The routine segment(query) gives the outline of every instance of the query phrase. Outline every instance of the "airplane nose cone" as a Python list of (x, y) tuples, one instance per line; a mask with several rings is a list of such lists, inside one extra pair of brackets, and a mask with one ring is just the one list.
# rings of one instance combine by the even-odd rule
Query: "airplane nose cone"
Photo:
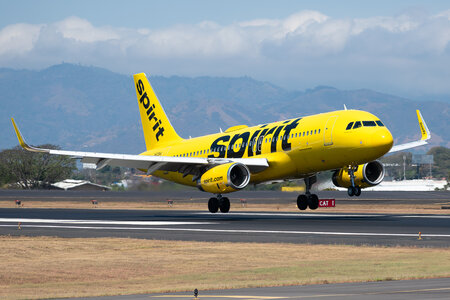
[(382, 153), (381, 155), (383, 155), (388, 152), (391, 148), (393, 144), (393, 139), (392, 135), (388, 129), (386, 128), (381, 128), (371, 135), (369, 140), (368, 143), (371, 147), (377, 150), (377, 152)]

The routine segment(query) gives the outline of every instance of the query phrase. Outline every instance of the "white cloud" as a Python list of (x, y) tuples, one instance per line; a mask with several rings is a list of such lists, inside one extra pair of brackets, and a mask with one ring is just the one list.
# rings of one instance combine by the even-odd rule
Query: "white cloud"
[(199, 75), (218, 75), (233, 76), (248, 75), (294, 88), (307, 88), (317, 84), (329, 84), (341, 87), (374, 87), (407, 91), (428, 92), (434, 91), (450, 93), (448, 84), (433, 85), (431, 90), (429, 82), (449, 82), (450, 72), (445, 67), (450, 60), (450, 10), (434, 15), (401, 15), (392, 17), (386, 16), (352, 19), (332, 18), (316, 11), (301, 11), (283, 19), (262, 19), (248, 20), (223, 26), (210, 21), (193, 24), (180, 24), (161, 29), (100, 27), (94, 26), (87, 20), (71, 17), (55, 23), (38, 25), (26, 24), (14, 24), (0, 29), (0, 66), (39, 68), (64, 61), (100, 66), (124, 73), (143, 71), (166, 75), (173, 74), (194, 76)]
[(91, 23), (86, 20), (76, 17), (70, 17), (62, 21), (54, 24), (58, 32), (62, 34), (63, 37), (69, 39), (73, 39), (77, 41), (90, 43), (102, 41), (112, 40), (121, 38), (116, 29), (110, 28), (98, 28), (94, 27)]
[(5, 55), (12, 54), (21, 55), (33, 49), (34, 44), (38, 38), (42, 25), (19, 24), (15, 24), (3, 28), (0, 32), (0, 56)]

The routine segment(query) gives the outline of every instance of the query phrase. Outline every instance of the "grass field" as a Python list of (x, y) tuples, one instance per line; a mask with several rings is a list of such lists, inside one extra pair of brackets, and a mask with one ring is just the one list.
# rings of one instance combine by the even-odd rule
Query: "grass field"
[(72, 297), (192, 290), (197, 287), (199, 290), (212, 289), (345, 282), (445, 277), (450, 276), (450, 250), (433, 248), (377, 247), (364, 247), (333, 245), (269, 244), (255, 243), (221, 243), (128, 239), (118, 238), (70, 239), (47, 237), (19, 237), (1, 236), (0, 241), (0, 299), (12, 299), (62, 297)]

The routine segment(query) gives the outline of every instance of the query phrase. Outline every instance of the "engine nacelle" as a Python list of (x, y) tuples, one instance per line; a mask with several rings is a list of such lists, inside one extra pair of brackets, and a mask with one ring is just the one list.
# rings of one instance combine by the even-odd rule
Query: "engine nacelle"
[[(362, 165), (359, 165), (354, 173), (355, 177), (355, 185), (363, 188), (378, 185), (384, 179), (385, 172), (383, 164), (378, 161), (373, 161)], [(335, 172), (332, 177), (333, 184), (338, 187), (342, 187), (347, 188), (351, 186), (350, 176), (347, 168), (343, 168), (336, 171)]]
[(250, 171), (244, 164), (232, 162), (216, 166), (210, 169), (203, 174), (197, 183), (199, 189), (203, 191), (212, 193), (216, 194), (220, 194), (232, 192), (245, 188), (248, 184), (250, 180)]

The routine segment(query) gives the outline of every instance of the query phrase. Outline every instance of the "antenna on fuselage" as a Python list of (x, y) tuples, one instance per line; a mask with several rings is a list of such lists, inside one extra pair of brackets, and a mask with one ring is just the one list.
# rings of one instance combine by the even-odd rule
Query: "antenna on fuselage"
[(347, 110), (347, 108), (345, 104), (344, 105), (344, 110)]
[(220, 129), (220, 133), (223, 133), (222, 128), (218, 128)]

